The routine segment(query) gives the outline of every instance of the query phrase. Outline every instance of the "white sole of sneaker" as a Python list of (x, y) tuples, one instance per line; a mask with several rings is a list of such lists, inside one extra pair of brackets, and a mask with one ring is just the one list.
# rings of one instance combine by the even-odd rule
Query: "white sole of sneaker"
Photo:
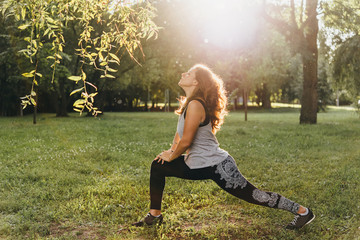
[(315, 215), (312, 216), (314, 217), (303, 226), (305, 226), (310, 223), (315, 219)]

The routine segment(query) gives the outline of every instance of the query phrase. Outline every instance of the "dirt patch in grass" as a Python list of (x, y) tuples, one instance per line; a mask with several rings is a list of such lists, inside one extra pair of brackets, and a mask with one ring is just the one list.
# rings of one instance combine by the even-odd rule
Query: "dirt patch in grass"
[(69, 237), (79, 239), (106, 239), (106, 235), (108, 234), (108, 228), (107, 226), (103, 224), (93, 223), (86, 223), (74, 225), (73, 223), (64, 222), (66, 223), (55, 223), (51, 224), (50, 229), (50, 233), (49, 237)]

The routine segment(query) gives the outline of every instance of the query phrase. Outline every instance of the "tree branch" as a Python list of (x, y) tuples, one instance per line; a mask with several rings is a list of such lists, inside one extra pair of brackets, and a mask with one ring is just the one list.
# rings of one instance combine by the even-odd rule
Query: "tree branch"
[[(293, 12), (294, 8), (292, 10), (293, 13), (291, 14), (292, 16), (291, 24), (290, 24), (283, 20), (277, 19), (273, 17), (266, 13), (265, 9), (265, 5), (263, 5), (262, 13), (261, 15), (264, 19), (266, 21), (273, 25), (277, 31), (284, 35), (287, 40), (291, 40), (292, 35), (302, 36), (302, 32), (297, 25), (295, 19), (295, 12)], [(291, 5), (293, 5), (295, 0), (291, 0)]]
[(311, 9), (310, 5), (312, 0), (307, 0), (306, 5), (306, 12), (308, 15), (306, 20), (301, 25), (299, 29), (302, 33), (303, 32), (305, 27), (312, 21), (315, 16), (316, 19), (317, 14), (318, 14), (316, 10), (316, 9), (315, 7), (315, 11), (313, 11), (309, 12), (308, 9)]
[(301, 8), (299, 20), (301, 25), (303, 23), (303, 19), (304, 9), (303, 11), (304, 7), (303, 8), (304, 4), (304, 0), (301, 0)]
[(295, 13), (295, 5), (294, 0), (292, 0), (290, 1), (291, 15), (291, 23), (294, 27), (295, 25), (297, 29), (298, 27), (298, 26), (296, 22)]
[(286, 36), (293, 31), (293, 30), (292, 26), (285, 22), (285, 21), (274, 18), (269, 15), (264, 11), (263, 10), (262, 16), (265, 20), (271, 24), (281, 33), (285, 36)]

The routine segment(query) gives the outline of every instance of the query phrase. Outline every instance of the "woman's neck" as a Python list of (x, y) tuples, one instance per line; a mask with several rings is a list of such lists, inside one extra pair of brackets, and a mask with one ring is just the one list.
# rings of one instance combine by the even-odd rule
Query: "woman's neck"
[(190, 87), (188, 88), (183, 88), (183, 89), (185, 93), (186, 98), (189, 98), (193, 93), (195, 89), (195, 87)]

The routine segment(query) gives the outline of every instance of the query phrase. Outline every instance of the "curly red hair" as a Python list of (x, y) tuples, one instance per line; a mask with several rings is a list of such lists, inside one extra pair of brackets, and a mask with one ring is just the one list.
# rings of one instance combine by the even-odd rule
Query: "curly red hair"
[(202, 99), (205, 103), (212, 127), (212, 132), (215, 134), (220, 128), (224, 121), (224, 118), (228, 113), (226, 109), (227, 104), (227, 100), (226, 91), (224, 88), (222, 79), (215, 74), (207, 66), (200, 64), (194, 66), (189, 70), (195, 70), (195, 77), (198, 82), (198, 86), (197, 87), (192, 94), (192, 95), (187, 98), (183, 96), (179, 98), (180, 106), (176, 111), (176, 113), (179, 114), (183, 113), (190, 101), (196, 99)]

